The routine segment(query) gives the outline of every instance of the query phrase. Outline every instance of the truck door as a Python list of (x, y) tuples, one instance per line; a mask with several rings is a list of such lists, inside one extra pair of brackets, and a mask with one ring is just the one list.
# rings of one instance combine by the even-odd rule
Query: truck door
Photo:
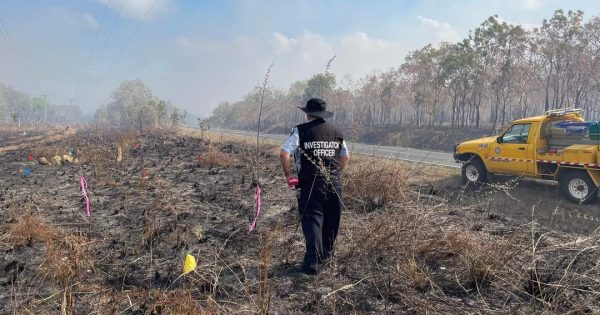
[(529, 174), (532, 170), (533, 161), (528, 159), (529, 155), (530, 146), (532, 135), (531, 136), (532, 123), (520, 123), (512, 126), (491, 145), (490, 152), (490, 171), (507, 174)]

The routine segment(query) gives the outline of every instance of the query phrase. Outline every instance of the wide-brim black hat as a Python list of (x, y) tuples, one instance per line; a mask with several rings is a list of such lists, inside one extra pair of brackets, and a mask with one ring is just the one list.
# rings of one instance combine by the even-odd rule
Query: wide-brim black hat
[(332, 112), (326, 110), (326, 103), (324, 100), (317, 98), (311, 98), (307, 103), (305, 107), (297, 107), (307, 114), (313, 116), (323, 118), (329, 118), (333, 116)]

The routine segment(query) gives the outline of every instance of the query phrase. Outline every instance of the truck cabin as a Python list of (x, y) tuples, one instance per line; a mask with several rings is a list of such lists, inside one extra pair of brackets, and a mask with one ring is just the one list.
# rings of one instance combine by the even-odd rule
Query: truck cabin
[[(528, 152), (528, 157), (536, 160), (537, 168), (536, 173), (541, 176), (555, 174), (560, 162), (576, 161), (585, 164), (592, 164), (597, 162), (597, 153), (600, 149), (600, 125), (596, 122), (586, 122), (582, 116), (582, 109), (559, 109), (548, 111), (546, 115), (517, 120), (506, 127), (497, 139), (497, 143), (531, 144), (535, 143), (535, 152)], [(528, 145), (528, 151), (534, 148)]]

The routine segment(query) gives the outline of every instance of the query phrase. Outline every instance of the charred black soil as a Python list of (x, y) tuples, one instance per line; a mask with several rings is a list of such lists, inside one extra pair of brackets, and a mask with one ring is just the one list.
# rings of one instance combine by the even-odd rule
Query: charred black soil
[[(0, 240), (0, 313), (128, 314), (295, 313), (327, 314), (342, 313), (529, 313), (600, 312), (600, 282), (598, 221), (588, 220), (584, 227), (572, 219), (545, 224), (546, 214), (557, 213), (551, 204), (568, 213), (570, 207), (554, 194), (552, 186), (534, 186), (502, 180), (479, 191), (465, 190), (454, 176), (432, 167), (416, 167), (410, 164), (356, 159), (345, 174), (344, 211), (336, 256), (316, 277), (303, 276), (296, 269), (304, 250), (294, 193), (284, 186), (275, 154), (263, 147), (257, 161), (252, 148), (239, 144), (219, 144), (202, 139), (166, 133), (138, 136), (134, 134), (81, 132), (59, 138), (21, 138), (17, 135), (1, 139), (6, 150), (0, 153), (0, 221), (2, 225)], [(256, 230), (248, 235), (248, 228), (254, 213), (254, 174), (261, 180), (263, 206)], [(80, 164), (40, 165), (38, 158), (66, 152), (73, 148)], [(80, 176), (86, 176), (91, 203), (91, 216), (87, 219), (80, 187)], [(181, 276), (183, 260), (187, 252), (195, 256), (199, 264), (194, 272)], [(583, 207), (572, 205), (573, 210), (595, 218), (598, 205)], [(117, 146), (122, 146), (123, 162), (116, 162)], [(499, 211), (514, 208), (522, 217)], [(25, 178), (24, 168), (29, 167), (31, 174)], [(564, 228), (570, 221), (577, 229)]]

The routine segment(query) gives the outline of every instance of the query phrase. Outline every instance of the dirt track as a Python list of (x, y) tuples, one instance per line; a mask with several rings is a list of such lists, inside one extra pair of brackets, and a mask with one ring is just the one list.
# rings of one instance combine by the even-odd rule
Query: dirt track
[[(284, 187), (275, 155), (261, 154), (260, 174), (263, 191), (263, 207), (257, 231), (246, 234), (253, 212), (252, 168), (247, 147), (234, 144), (212, 144), (202, 139), (163, 134), (143, 136), (81, 133), (64, 138), (24, 143), (0, 154), (0, 217), (3, 233), (0, 237), (0, 314), (17, 311), (39, 313), (124, 313), (259, 313), (267, 309), (274, 313), (407, 313), (440, 312), (483, 313), (501, 310), (564, 310), (578, 305), (582, 311), (599, 310), (595, 294), (585, 295), (580, 290), (599, 292), (595, 251), (571, 251), (595, 245), (598, 234), (573, 242), (577, 238), (530, 223), (532, 205), (536, 205), (535, 218), (549, 226), (567, 226), (551, 214), (574, 208), (583, 213), (598, 211), (597, 205), (587, 207), (571, 206), (554, 195), (552, 186), (533, 186), (519, 191), (511, 181), (499, 181), (482, 192), (462, 191), (457, 175), (429, 167), (415, 168), (414, 164), (394, 164), (395, 174), (370, 162), (355, 162), (356, 169), (349, 171), (346, 205), (337, 257), (317, 278), (304, 277), (297, 272), (296, 263), (301, 259), (304, 245), (297, 225), (294, 193)], [(541, 293), (554, 288), (520, 289), (532, 283), (527, 273), (532, 233), (540, 236), (539, 272), (546, 282), (563, 285), (561, 292)], [(44, 166), (26, 160), (29, 154), (39, 155), (63, 151), (76, 147), (83, 165)], [(86, 218), (79, 186), (79, 175), (87, 176), (91, 200), (91, 218)], [(198, 258), (199, 266), (195, 273), (180, 278), (183, 257), (188, 252)], [(546, 270), (564, 269), (573, 256), (580, 257), (570, 267), (568, 280), (557, 278)], [(580, 234), (594, 229), (598, 222), (569, 220)], [(115, 161), (117, 143), (128, 143), (122, 165)], [(562, 301), (560, 305), (544, 302), (547, 293)], [(502, 213), (520, 214), (517, 220), (506, 219)], [(32, 176), (22, 177), (22, 168), (30, 167)], [(378, 188), (396, 189), (372, 196)], [(379, 186), (389, 177), (395, 184)], [(480, 264), (491, 270), (482, 272)]]

